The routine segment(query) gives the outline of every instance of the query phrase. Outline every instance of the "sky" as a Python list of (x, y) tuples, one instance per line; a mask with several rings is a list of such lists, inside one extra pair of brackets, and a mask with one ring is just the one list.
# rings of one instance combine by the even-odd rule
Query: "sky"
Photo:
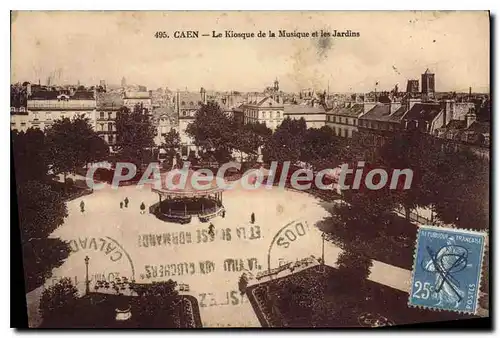
[[(140, 84), (152, 89), (164, 87), (197, 91), (202, 87), (211, 90), (261, 91), (266, 86), (271, 86), (276, 77), (280, 82), (280, 89), (289, 92), (309, 88), (334, 92), (365, 92), (373, 90), (378, 81), (377, 90), (389, 90), (397, 83), (401, 91), (405, 89), (407, 79), (418, 79), (427, 68), (436, 74), (436, 91), (466, 92), (470, 86), (474, 92), (489, 92), (490, 53), (489, 21), (488, 12), (453, 12), (449, 11), (409, 12), (255, 12), (117, 12), (59, 11), (55, 12), (13, 12), (11, 20), (11, 82), (31, 81), (45, 84), (49, 74), (56, 74), (56, 84), (98, 84), (100, 79), (109, 84), (120, 84), (123, 76), (129, 84)], [(360, 37), (328, 38), (287, 38), (217, 39), (200, 35), (231, 30), (238, 32), (264, 32), (281, 30), (307, 32), (323, 30), (330, 32), (334, 30), (359, 32)], [(174, 31), (199, 30), (199, 39), (173, 39)], [(159, 39), (154, 36), (157, 31), (166, 32), (171, 38)]]

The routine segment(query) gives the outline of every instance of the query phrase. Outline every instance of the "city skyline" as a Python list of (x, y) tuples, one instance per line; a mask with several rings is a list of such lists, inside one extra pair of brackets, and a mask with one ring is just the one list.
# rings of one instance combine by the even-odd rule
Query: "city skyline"
[[(159, 87), (184, 90), (198, 91), (200, 87), (216, 91), (260, 91), (278, 77), (282, 91), (291, 92), (307, 88), (322, 90), (329, 88), (331, 92), (365, 92), (390, 89), (397, 84), (402, 91), (408, 79), (420, 79), (420, 75), (428, 68), (436, 74), (436, 91), (467, 92), (470, 86), (473, 92), (489, 92), (489, 38), (489, 23), (486, 12), (425, 12), (380, 14), (328, 12), (249, 13), (183, 12), (170, 13), (150, 12), (14, 12), (12, 18), (12, 82), (28, 81), (45, 83), (51, 73), (59, 73), (60, 85), (79, 82), (91, 85), (103, 80), (110, 84), (119, 84), (125, 75), (128, 84), (142, 84), (153, 90)], [(201, 33), (222, 32), (227, 29), (242, 32), (253, 32), (285, 29), (289, 31), (348, 30), (359, 32), (359, 37), (320, 39), (227, 39), (219, 40), (208, 37), (196, 39), (158, 39), (154, 37), (155, 31), (165, 31), (171, 34), (175, 31), (197, 30)]]

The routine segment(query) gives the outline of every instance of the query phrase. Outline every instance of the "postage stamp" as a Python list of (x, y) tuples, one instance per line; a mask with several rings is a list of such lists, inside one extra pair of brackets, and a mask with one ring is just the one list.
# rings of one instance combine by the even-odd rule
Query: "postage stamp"
[(409, 299), (409, 305), (437, 310), (444, 310), (474, 314), (476, 314), (481, 276), (486, 233), (471, 231), (460, 229), (453, 229), (430, 226), (423, 226), (419, 229), (416, 246), (414, 265), (412, 273), (412, 284)]

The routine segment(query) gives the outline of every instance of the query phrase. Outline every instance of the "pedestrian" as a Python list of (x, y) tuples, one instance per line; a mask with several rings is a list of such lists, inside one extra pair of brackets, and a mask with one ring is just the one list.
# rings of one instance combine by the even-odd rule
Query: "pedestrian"
[(255, 222), (255, 215), (252, 211), (251, 218), (251, 224), (254, 224)]
[(215, 234), (214, 232), (215, 226), (211, 223), (210, 222), (209, 229), (209, 235), (213, 238)]
[(124, 201), (125, 208), (128, 208), (129, 200), (127, 196)]
[(144, 214), (145, 212), (145, 205), (143, 201), (140, 206), (141, 214)]
[(120, 209), (123, 209), (123, 201), (120, 201)]
[(225, 210), (223, 210), (222, 213), (222, 218), (225, 218)]
[(83, 200), (80, 202), (80, 205), (81, 213), (84, 213), (85, 209), (85, 204)]

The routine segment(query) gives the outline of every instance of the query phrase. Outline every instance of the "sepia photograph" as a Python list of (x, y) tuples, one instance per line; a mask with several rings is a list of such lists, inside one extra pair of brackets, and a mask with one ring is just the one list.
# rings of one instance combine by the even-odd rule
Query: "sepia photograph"
[(10, 226), (19, 239), (10, 243), (23, 257), (11, 258), (11, 264), (22, 265), (23, 279), (11, 279), (11, 287), (23, 288), (29, 328), (183, 328), (351, 328), (464, 326), (490, 319), (490, 171), (491, 167), (490, 12), (485, 11), (10, 11), (10, 92), (11, 202), (15, 211)]

